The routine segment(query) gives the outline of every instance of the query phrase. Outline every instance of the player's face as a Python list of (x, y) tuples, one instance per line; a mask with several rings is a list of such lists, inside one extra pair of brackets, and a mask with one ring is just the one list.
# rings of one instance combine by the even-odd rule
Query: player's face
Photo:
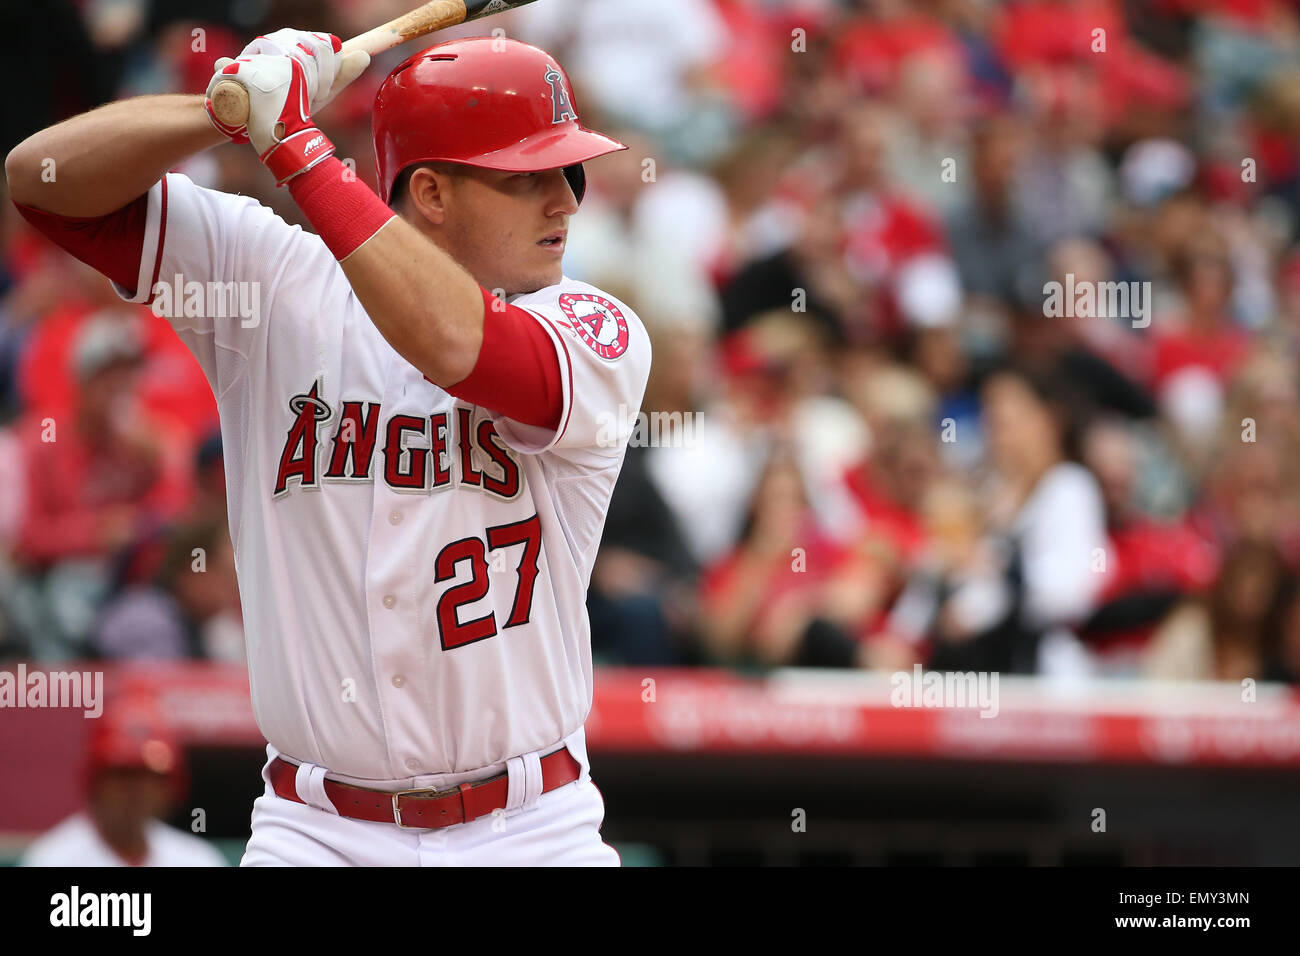
[(137, 828), (150, 819), (159, 818), (165, 815), (168, 801), (168, 782), (166, 777), (143, 769), (122, 769), (103, 772), (97, 780), (92, 797), (97, 818), (112, 829)]
[(562, 277), (561, 261), (565, 247), (569, 217), (577, 211), (578, 203), (561, 169), (516, 173), (470, 168), (454, 178), (447, 193), (444, 226), (445, 247), (486, 289), (504, 289), (507, 294), (531, 292), (559, 282)]

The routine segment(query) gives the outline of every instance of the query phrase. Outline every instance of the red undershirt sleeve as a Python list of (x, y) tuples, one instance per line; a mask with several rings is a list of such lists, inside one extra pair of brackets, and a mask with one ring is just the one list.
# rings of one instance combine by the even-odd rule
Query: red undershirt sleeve
[(536, 319), (519, 307), (507, 304), (484, 288), (484, 329), (482, 345), (474, 368), (466, 378), (446, 390), (449, 394), (524, 424), (553, 430), (558, 428), (563, 407), (563, 394), (559, 361), (553, 341)]
[(14, 206), (31, 225), (64, 250), (126, 289), (134, 291), (139, 279), (148, 207), (147, 192), (120, 209), (98, 217), (71, 217), (54, 214), (15, 202)]

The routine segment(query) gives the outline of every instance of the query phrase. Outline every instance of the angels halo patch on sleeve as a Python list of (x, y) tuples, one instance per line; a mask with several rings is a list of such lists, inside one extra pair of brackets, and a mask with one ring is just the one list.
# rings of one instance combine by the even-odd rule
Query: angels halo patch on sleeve
[(590, 349), (602, 358), (612, 360), (620, 357), (627, 351), (629, 340), (629, 328), (625, 317), (613, 302), (600, 296), (583, 293), (563, 293), (558, 300), (570, 326)]

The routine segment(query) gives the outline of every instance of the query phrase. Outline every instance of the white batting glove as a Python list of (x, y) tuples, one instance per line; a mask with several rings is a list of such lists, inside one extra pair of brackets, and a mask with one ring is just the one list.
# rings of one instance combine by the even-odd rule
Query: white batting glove
[(302, 31), (285, 28), (256, 38), (240, 53), (240, 57), (258, 55), (286, 55), (295, 57), (303, 64), (308, 86), (310, 109), (313, 113), (318, 112), (333, 99), (369, 65), (369, 55), (359, 50), (340, 55), (341, 43), (338, 37), (326, 33)]
[(211, 94), (216, 85), (222, 81), (233, 80), (243, 86), (249, 94), (249, 118), (241, 132), (258, 152), (259, 158), (276, 176), (279, 186), (333, 154), (334, 146), (315, 125), (310, 114), (306, 71), (301, 61), (293, 56), (259, 54), (228, 61), (209, 83), (207, 103), (210, 118), (225, 132), (211, 112)]
[(308, 99), (307, 113), (316, 112), (329, 103), (370, 64), (370, 55), (361, 50), (340, 55), (341, 40), (330, 34), (283, 29), (257, 38), (242, 51), (238, 61), (223, 57), (216, 61), (214, 76), (208, 87), (208, 98), (205, 107), (214, 126), (236, 143), (250, 142), (247, 126), (232, 127), (220, 121), (212, 111), (210, 96), (215, 85), (230, 76), (230, 64), (260, 56), (280, 56), (294, 59), (301, 65)]

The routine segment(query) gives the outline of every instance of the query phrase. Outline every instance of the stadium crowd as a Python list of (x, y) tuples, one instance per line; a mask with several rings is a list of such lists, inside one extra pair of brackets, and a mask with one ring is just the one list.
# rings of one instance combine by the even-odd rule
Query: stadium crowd
[[(656, 359), (644, 407), (653, 426), (633, 437), (608, 519), (588, 598), (596, 659), (608, 663), (986, 669), (1023, 673), (1300, 681), (1300, 2), (1281, 0), (547, 0), (451, 33), (506, 33), (553, 51), (570, 72), (583, 120), (631, 147), (588, 166), (589, 192), (571, 227), (565, 272), (623, 297), (651, 330)], [(242, 659), (243, 648), (215, 406), (204, 377), (161, 317), (120, 301), (103, 278), (41, 239), (5, 201), (0, 221), (0, 656)], [(290, 24), (352, 36), (404, 10), (407, 0), (153, 0), (53, 0), (0, 14), (1, 43), (49, 32), (36, 18), (60, 18), (72, 39), (48, 50), (25, 49), (49, 84), (31, 84), (4, 122), (2, 147), (61, 117), (121, 95), (204, 90), (213, 62), (261, 30)], [(376, 87), (409, 50), (383, 56), (319, 118), (362, 179), (374, 182), (368, 113)], [(288, 221), (307, 225), (246, 148), (220, 147), (184, 167), (198, 183), (255, 196)]]

